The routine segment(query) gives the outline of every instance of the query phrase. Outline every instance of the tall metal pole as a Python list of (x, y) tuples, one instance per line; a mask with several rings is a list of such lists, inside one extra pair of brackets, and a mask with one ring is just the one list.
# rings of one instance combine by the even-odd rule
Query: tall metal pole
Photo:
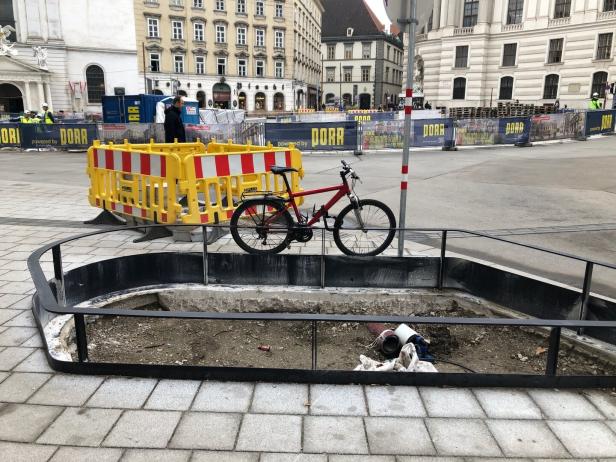
[(144, 94), (148, 94), (147, 87), (147, 76), (146, 71), (147, 73), (146, 64), (145, 48), (145, 44), (146, 43), (142, 42), (142, 59), (143, 63), (144, 81)]
[(398, 236), (398, 256), (402, 258), (404, 251), (406, 216), (409, 164), (411, 139), (413, 97), (413, 79), (414, 67), (415, 45), (415, 37), (417, 22), (416, 18), (417, 6), (417, 0), (410, 0), (411, 9), (411, 16), (408, 21), (408, 27), (409, 41), (407, 51), (407, 77), (405, 99), (404, 140), (401, 172), (402, 176), (401, 183), (400, 208), (399, 225), (400, 230)]

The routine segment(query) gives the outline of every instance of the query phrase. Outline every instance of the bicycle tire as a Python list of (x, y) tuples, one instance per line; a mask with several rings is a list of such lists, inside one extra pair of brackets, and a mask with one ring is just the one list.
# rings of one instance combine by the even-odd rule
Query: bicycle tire
[[(232, 236), (237, 245), (245, 251), (252, 254), (276, 254), (286, 249), (292, 240), (292, 236), (293, 220), (290, 214), (282, 202), (277, 200), (271, 199), (261, 198), (246, 201), (239, 205), (232, 216), (230, 223), (231, 231)], [(263, 217), (267, 216), (271, 216), (271, 212), (275, 212), (279, 213), (277, 224), (276, 229), (280, 230), (275, 233), (280, 235), (279, 243), (273, 247), (266, 249), (254, 247), (262, 238), (264, 243), (267, 239), (268, 234), (267, 227), (260, 229), (263, 225)], [(254, 232), (250, 234), (252, 239), (247, 238), (249, 231), (253, 229), (250, 225), (254, 225)], [(241, 220), (246, 217), (251, 218), (247, 220)], [(252, 213), (251, 209), (257, 212)]]
[[(341, 234), (344, 230), (343, 226), (348, 214), (352, 214), (349, 221), (356, 222), (354, 205), (350, 204), (343, 209), (336, 219), (334, 226), (333, 237), (337, 246), (344, 254), (354, 256), (374, 256), (378, 255), (388, 248), (395, 236), (396, 220), (394, 215), (390, 208), (380, 201), (368, 199), (358, 201), (360, 212), (370, 207), (382, 211), (384, 219), (388, 222), (382, 231), (374, 231), (348, 230), (351, 231), (360, 231), (366, 235), (369, 233), (382, 235), (385, 230), (389, 229), (386, 237), (380, 241), (378, 246), (366, 246), (365, 251), (359, 252), (349, 247), (344, 238)], [(364, 221), (367, 228), (376, 228), (380, 226), (371, 225), (369, 220)]]

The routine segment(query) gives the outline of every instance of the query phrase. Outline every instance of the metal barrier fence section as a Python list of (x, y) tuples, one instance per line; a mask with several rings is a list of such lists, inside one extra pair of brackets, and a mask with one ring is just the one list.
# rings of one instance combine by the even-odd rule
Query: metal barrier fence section
[[(232, 140), (238, 144), (264, 145), (269, 142), (278, 147), (284, 147), (292, 143), (303, 151), (353, 151), (389, 149), (402, 149), (404, 120), (396, 120), (393, 112), (369, 112), (365, 113), (336, 113), (337, 119), (324, 121), (321, 113), (304, 113), (278, 117), (272, 121), (262, 119), (245, 121), (239, 124), (186, 125), (187, 141)], [(466, 146), (508, 144), (527, 146), (532, 142), (565, 139), (583, 139), (590, 136), (614, 133), (616, 121), (616, 110), (608, 110), (568, 112), (522, 117), (461, 119), (441, 118), (413, 120), (412, 141), (414, 147), (438, 147), (450, 149), (456, 146)], [(30, 149), (45, 148), (85, 150), (97, 139), (105, 143), (121, 144), (126, 141), (133, 144), (164, 143), (164, 130), (162, 124), (59, 124), (55, 125), (35, 124), (0, 123), (0, 148), (13, 148)]]

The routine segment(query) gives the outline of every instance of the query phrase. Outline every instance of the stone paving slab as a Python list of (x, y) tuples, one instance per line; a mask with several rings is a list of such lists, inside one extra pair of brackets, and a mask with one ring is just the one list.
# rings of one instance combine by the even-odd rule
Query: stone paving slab
[(567, 457), (569, 454), (543, 421), (529, 420), (491, 420), (486, 422), (489, 429), (506, 456), (545, 457)]
[(117, 409), (66, 408), (65, 410), (42, 435), (38, 438), (37, 442), (44, 444), (53, 444), (71, 446), (99, 446), (105, 437), (109, 432), (120, 416), (122, 411)]
[(606, 425), (602, 422), (594, 421), (549, 421), (548, 424), (553, 431), (573, 457), (616, 457), (616, 434)]
[(600, 420), (605, 418), (598, 409), (587, 400), (584, 395), (576, 391), (533, 390), (528, 392), (541, 409), (543, 413), (548, 419), (563, 420), (568, 420), (572, 419), (579, 420)]
[(188, 462), (191, 456), (191, 451), (185, 450), (163, 450), (141, 449), (136, 450), (134, 449), (130, 449), (125, 451), (121, 462)]
[(191, 409), (198, 411), (223, 412), (247, 412), (251, 402), (253, 393), (254, 385), (247, 383), (240, 383), (204, 382), (196, 397)]
[(406, 454), (429, 455), (437, 454), (431, 441), (430, 436), (422, 419), (392, 418), (381, 417), (383, 418), (370, 417), (365, 419), (366, 430), (370, 452), (376, 454), (408, 455)]
[(354, 385), (311, 385), (310, 390), (310, 414), (315, 415), (336, 415), (359, 416), (367, 415), (367, 409), (365, 400), (363, 387)]
[(41, 388), (30, 398), (29, 403), (38, 404), (72, 406), (82, 406), (96, 390), (105, 379), (101, 377), (69, 375), (55, 375)]
[(188, 410), (192, 403), (201, 384), (199, 381), (173, 380), (160, 380), (153, 391), (144, 407), (147, 409), (162, 410)]
[(122, 458), (123, 450), (121, 449), (103, 448), (90, 448), (60, 447), (50, 460), (49, 462), (84, 462), (88, 461), (103, 462), (117, 462)]
[(22, 404), (0, 404), (0, 441), (29, 442), (35, 441), (40, 434), (48, 427), (63, 410), (60, 406), (41, 406)]
[(310, 453), (368, 454), (368, 448), (363, 419), (359, 417), (337, 417), (315, 416), (308, 416), (304, 418), (304, 451)]
[(289, 414), (307, 414), (309, 401), (308, 398), (308, 385), (296, 384), (280, 384), (258, 383), (255, 388), (250, 411), (252, 413)]
[(302, 420), (301, 416), (283, 415), (246, 414), (243, 419), (237, 442), (236, 449), (240, 451), (288, 452), (293, 453), (301, 452), (302, 446)]
[(138, 409), (142, 407), (157, 383), (156, 379), (124, 378), (115, 377), (113, 378), (108, 378), (96, 391), (87, 402), (87, 406), (108, 408), (110, 407), (126, 409)]
[(20, 444), (0, 441), (0, 453), (6, 461), (15, 462), (47, 462), (57, 449), (55, 446), (49, 446), (29, 444)]
[(234, 447), (242, 416), (238, 414), (218, 414), (198, 412), (185, 413), (178, 426), (169, 445), (174, 448), (224, 450), (232, 450)]
[(170, 411), (140, 411), (131, 410), (125, 411), (104, 441), (102, 446), (116, 447), (165, 448), (172, 436), (181, 416), (180, 412)]
[(489, 418), (526, 419), (542, 419), (541, 411), (526, 392), (516, 390), (500, 389), (475, 389), (474, 393), (486, 414)]

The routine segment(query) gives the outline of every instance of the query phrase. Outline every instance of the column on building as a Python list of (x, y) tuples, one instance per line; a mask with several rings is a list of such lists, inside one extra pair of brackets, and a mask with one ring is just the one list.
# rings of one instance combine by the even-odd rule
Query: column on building
[(481, 24), (490, 22), (491, 14), (492, 9), (494, 4), (493, 0), (480, 0), (479, 7), (478, 20), (478, 24)]
[(43, 83), (44, 89), (44, 98), (46, 102), (50, 105), (50, 109), (53, 109), (53, 103), (51, 99), (51, 96), (50, 87), (49, 83)]
[(37, 108), (39, 111), (42, 107), (42, 105), (45, 101), (45, 96), (44, 92), (43, 83), (39, 81), (37, 83), (38, 97), (39, 99)]
[(442, 0), (435, 0), (434, 2), (433, 15), (433, 25), (432, 23), (433, 30), (438, 30), (440, 27), (441, 21), (440, 17), (441, 15), (441, 6)]
[(447, 22), (447, 26), (458, 27), (459, 25), (459, 21), (457, 15), (456, 1), (454, 0), (449, 0), (448, 3)]
[(23, 102), (24, 110), (33, 110), (32, 105), (32, 103), (30, 91), (30, 81), (25, 80), (27, 81), (24, 81), (24, 87)]
[(449, 4), (450, 0), (436, 0), (439, 2), (440, 6), (440, 15), (439, 24), (440, 28), (442, 28), (447, 27), (448, 23), (448, 18)]

